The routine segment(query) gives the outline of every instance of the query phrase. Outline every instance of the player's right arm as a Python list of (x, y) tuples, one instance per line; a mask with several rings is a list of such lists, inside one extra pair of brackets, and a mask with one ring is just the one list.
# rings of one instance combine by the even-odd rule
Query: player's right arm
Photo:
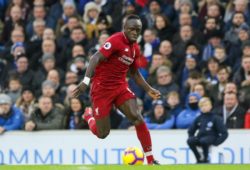
[(98, 64), (103, 61), (106, 60), (106, 59), (101, 52), (98, 51), (90, 58), (89, 65), (87, 68), (84, 79), (83, 79), (73, 91), (73, 97), (77, 97), (81, 94), (80, 93), (84, 92), (87, 88), (90, 82), (90, 78), (93, 76), (94, 72), (95, 69)]

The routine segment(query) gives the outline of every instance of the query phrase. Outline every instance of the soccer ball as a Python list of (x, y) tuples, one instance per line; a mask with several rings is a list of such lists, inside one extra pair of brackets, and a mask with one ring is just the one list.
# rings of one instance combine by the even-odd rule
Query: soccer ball
[(141, 149), (140, 149), (137, 147), (129, 147), (125, 149), (122, 155), (123, 163), (123, 164), (130, 165), (142, 165), (144, 161), (144, 154)]

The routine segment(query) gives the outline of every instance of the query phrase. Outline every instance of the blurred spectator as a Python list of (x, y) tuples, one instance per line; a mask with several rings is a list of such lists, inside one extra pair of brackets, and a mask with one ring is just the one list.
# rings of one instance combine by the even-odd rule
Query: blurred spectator
[(8, 69), (10, 69), (11, 70), (16, 68), (15, 60), (16, 60), (19, 55), (26, 52), (25, 48), (24, 43), (21, 42), (18, 42), (14, 43), (11, 47), (11, 53), (5, 54), (4, 58), (7, 62)]
[(83, 57), (85, 56), (83, 56), (79, 55), (81, 56), (76, 56), (73, 61), (69, 66), (69, 70), (75, 73), (79, 76), (79, 80), (82, 80), (84, 77), (87, 66), (87, 63), (85, 58)]
[(237, 129), (240, 128), (244, 128), (245, 113), (246, 113), (245, 109), (241, 107), (240, 103), (239, 105), (237, 94), (236, 94), (232, 92), (230, 93), (225, 93), (224, 98), (223, 104), (215, 108), (214, 112), (222, 116), (224, 124), (229, 128)]
[(193, 89), (195, 85), (202, 82), (203, 80), (202, 74), (200, 72), (196, 71), (191, 71), (184, 85), (181, 89), (181, 94), (180, 92), (181, 98), (181, 102), (184, 106), (185, 105), (187, 97), (190, 92), (192, 92)]
[(63, 78), (61, 78), (59, 73), (58, 70), (54, 69), (53, 69), (49, 71), (47, 75), (47, 78), (45, 79), (49, 80), (55, 84), (55, 88), (57, 94), (58, 92), (59, 94), (61, 86), (61, 82), (65, 81), (64, 80), (64, 75)]
[(178, 70), (175, 68), (179, 67), (177, 65), (178, 60), (177, 59), (174, 55), (173, 53), (173, 49), (171, 41), (167, 40), (162, 40), (164, 41), (161, 41), (159, 48), (159, 52), (163, 57), (164, 59), (169, 60), (171, 61), (172, 65), (172, 71), (176, 72), (174, 71)]
[(89, 57), (93, 55), (98, 49), (99, 51), (99, 49), (106, 41), (110, 35), (106, 32), (104, 32), (106, 31), (102, 32), (99, 36), (97, 41), (93, 41), (92, 44), (89, 45), (93, 47), (89, 49), (88, 54)]
[(180, 102), (180, 95), (177, 93), (179, 92), (173, 91), (169, 93), (166, 97), (166, 102), (167, 106), (166, 106), (169, 113), (170, 114), (176, 118), (183, 109)]
[(238, 94), (238, 90), (237, 85), (233, 82), (230, 82), (226, 83), (224, 90), (224, 94), (229, 93), (233, 93)]
[(70, 100), (73, 96), (72, 95), (73, 90), (78, 86), (75, 84), (69, 84), (69, 85), (64, 88), (66, 88), (64, 92), (63, 90), (63, 99), (64, 99), (63, 103), (66, 108), (68, 108), (70, 105)]
[(26, 131), (45, 130), (50, 130), (63, 129), (64, 125), (63, 126), (63, 121), (64, 117), (62, 113), (58, 113), (61, 111), (54, 107), (53, 108), (53, 103), (51, 98), (49, 97), (43, 96), (39, 98), (38, 103), (38, 109), (35, 110), (32, 114), (30, 118), (30, 120), (25, 123), (25, 129)]
[(248, 25), (244, 24), (242, 24), (239, 28), (238, 32), (237, 36), (238, 34), (238, 42), (234, 43), (237, 45), (237, 43), (241, 43), (239, 44), (241, 45), (248, 40), (249, 40), (250, 36), (249, 33), (250, 35), (250, 29)]
[(3, 31), (1, 37), (1, 42), (5, 43), (9, 41), (10, 39), (11, 32), (15, 29), (15, 27), (19, 26), (23, 27), (25, 25), (25, 21), (22, 18), (22, 12), (20, 6), (15, 5), (10, 8), (10, 18), (8, 19), (4, 22), (4, 26)]
[[(208, 156), (209, 152), (209, 147), (213, 145), (217, 146), (224, 142), (228, 136), (227, 128), (226, 127), (223, 123), (223, 121), (220, 117), (215, 114), (211, 112), (212, 108), (212, 104), (210, 100), (211, 99), (204, 97), (206, 98), (202, 98), (199, 102), (199, 107), (201, 111), (201, 115), (197, 117), (189, 128), (188, 133), (188, 137), (189, 135), (187, 142), (190, 148), (193, 152), (196, 158), (198, 164), (199, 163), (209, 163), (209, 160), (210, 161)], [(203, 152), (201, 156), (199, 152), (198, 153), (197, 146), (201, 147)]]
[(106, 13), (101, 12), (98, 17), (96, 23), (96, 28), (93, 32), (92, 35), (92, 40), (96, 41), (100, 35), (101, 35), (103, 31), (104, 32), (108, 33), (110, 35), (114, 33), (114, 31), (112, 27), (112, 18), (108, 15), (104, 14)]
[(219, 68), (219, 62), (216, 58), (212, 57), (208, 59), (207, 64), (207, 68), (203, 69), (203, 72), (205, 73), (203, 73), (207, 82), (209, 82), (210, 85), (214, 85), (218, 83), (218, 78), (217, 76)]
[[(198, 28), (199, 25), (197, 15), (193, 9), (193, 3), (189, 0), (176, 0), (175, 3), (175, 7), (177, 11), (177, 15), (174, 21), (173, 21), (177, 29), (180, 26), (178, 25), (182, 25), (181, 22), (187, 19), (188, 20), (189, 24), (189, 25), (193, 25), (194, 27)], [(183, 14), (189, 14), (187, 15), (183, 15), (185, 16), (184, 18), (186, 17), (186, 19), (181, 18), (182, 17), (184, 16), (180, 16)], [(177, 24), (177, 20), (179, 20), (179, 24)], [(190, 19), (189, 17), (190, 15)], [(184, 21), (183, 23), (185, 23)]]
[(12, 103), (15, 103), (18, 98), (20, 97), (21, 93), (22, 85), (20, 79), (16, 76), (12, 76), (14, 77), (10, 77), (8, 83), (7, 93), (6, 93), (9, 97), (10, 95), (10, 97), (12, 101)]
[(226, 66), (220, 66), (217, 73), (218, 83), (216, 84), (211, 86), (211, 88), (209, 92), (210, 96), (215, 107), (221, 104), (223, 99), (223, 95), (225, 88), (226, 85), (229, 81), (229, 77), (231, 72), (229, 68)]
[(154, 27), (157, 32), (158, 38), (159, 36), (160, 41), (167, 40), (172, 40), (172, 38), (175, 32), (174, 28), (172, 27), (169, 20), (165, 15), (161, 14), (160, 15), (156, 15)]
[(4, 88), (6, 83), (6, 81), (8, 77), (7, 74), (8, 76), (8, 69), (6, 63), (6, 61), (0, 58), (0, 90), (1, 92)]
[(56, 37), (60, 38), (64, 39), (62, 40), (69, 39), (70, 37), (70, 33), (74, 27), (79, 26), (81, 26), (83, 28), (84, 26), (82, 22), (81, 22), (79, 17), (74, 15), (72, 16), (70, 16), (67, 21), (66, 23), (56, 30)]
[(101, 12), (101, 8), (94, 2), (89, 2), (85, 5), (84, 10), (83, 20), (85, 25), (85, 27), (84, 25), (88, 39), (91, 39), (96, 28), (96, 25), (98, 17)]
[(241, 64), (241, 67), (236, 71), (238, 72), (234, 73), (234, 77), (233, 79), (236, 84), (240, 87), (249, 86), (250, 84), (250, 56), (243, 56)]
[(143, 54), (146, 58), (148, 62), (151, 62), (153, 53), (157, 50), (160, 44), (160, 40), (159, 39), (157, 36), (157, 32), (155, 30), (151, 29), (146, 29), (143, 34), (143, 39), (144, 43), (143, 48)]
[(247, 20), (246, 20), (248, 24), (250, 21), (250, 13), (248, 3), (250, 2), (247, 0), (235, 0), (232, 5), (233, 8), (227, 11), (226, 12), (224, 20), (226, 22), (230, 21), (230, 18), (231, 20), (233, 14), (237, 12), (240, 12), (244, 14)]
[(223, 18), (224, 13), (224, 9), (220, 4), (220, 0), (209, 0), (211, 1), (206, 1), (207, 3), (205, 6), (205, 13), (206, 13), (204, 17), (200, 12), (198, 16), (199, 16), (200, 20), (204, 20), (205, 18), (210, 17), (216, 18), (216, 19), (218, 23), (220, 28), (223, 29), (224, 25)]
[(156, 83), (157, 81), (156, 75), (157, 69), (161, 66), (165, 66), (169, 68), (171, 68), (172, 64), (169, 60), (163, 57), (164, 56), (158, 53), (154, 53), (152, 57), (152, 61), (150, 65), (148, 71), (149, 69), (149, 74), (148, 81), (150, 85), (151, 83), (151, 85)]
[(241, 12), (237, 12), (233, 14), (232, 19), (232, 25), (229, 30), (225, 33), (225, 37), (224, 40), (229, 42), (230, 43), (234, 44), (238, 42), (238, 35), (239, 29), (240, 27), (244, 27), (244, 26), (248, 27), (247, 23), (246, 22), (244, 14)]
[(22, 114), (24, 118), (24, 123), (25, 123), (29, 120), (32, 113), (35, 109), (36, 105), (36, 99), (34, 95), (34, 91), (31, 86), (26, 86), (22, 88), (21, 96), (18, 98), (15, 104), (15, 106), (21, 110), (22, 112)]
[(201, 82), (196, 84), (193, 86), (192, 92), (197, 93), (202, 97), (207, 97), (208, 96), (208, 92), (207, 87), (205, 82)]
[(177, 58), (179, 60), (183, 60), (185, 56), (186, 52), (186, 48), (187, 44), (191, 41), (196, 43), (198, 44), (200, 43), (196, 36), (194, 36), (193, 28), (189, 25), (184, 25), (180, 27), (179, 32), (175, 34), (172, 43), (174, 47), (174, 54)]
[(64, 107), (62, 104), (62, 101), (60, 100), (59, 95), (60, 94), (56, 93), (56, 89), (57, 85), (53, 82), (50, 80), (45, 80), (42, 84), (42, 96), (50, 97), (55, 105), (62, 109), (63, 111)]
[(88, 124), (87, 123), (83, 118), (84, 108), (85, 108), (84, 103), (80, 100), (82, 99), (76, 98), (71, 98), (70, 101), (69, 109), (66, 114), (66, 128), (69, 129), (86, 129), (88, 128)]
[(41, 68), (42, 60), (41, 62), (43, 55), (51, 55), (55, 56), (56, 55), (55, 61), (57, 58), (58, 63), (62, 62), (60, 61), (60, 57), (56, 53), (56, 45), (54, 40), (46, 39), (44, 40), (43, 40), (41, 45), (41, 50), (39, 50), (40, 48), (36, 48), (36, 49), (35, 53), (31, 56), (30, 61), (30, 67), (34, 70), (38, 70), (40, 66)]
[(214, 30), (212, 31), (207, 33), (207, 44), (204, 46), (202, 58), (203, 61), (206, 61), (213, 56), (214, 56), (214, 51), (215, 47), (222, 45), (223, 45), (222, 41), (223, 35), (223, 33), (218, 30)]
[(75, 26), (71, 32), (70, 39), (66, 41), (63, 45), (63, 47), (61, 57), (64, 58), (68, 59), (72, 58), (71, 53), (72, 55), (72, 50), (74, 46), (75, 45), (77, 44), (83, 46), (86, 52), (87, 52), (88, 42), (86, 34), (82, 27), (78, 26), (76, 28)]
[(219, 30), (223, 28), (220, 28), (220, 26), (217, 21), (216, 18), (212, 17), (207, 17), (205, 20), (204, 27), (203, 25), (204, 29), (203, 27), (203, 32), (206, 38), (207, 34), (208, 33), (214, 30)]
[(200, 70), (198, 68), (198, 60), (197, 56), (195, 56), (191, 54), (187, 54), (186, 56), (184, 68), (183, 66), (182, 69), (179, 70), (179, 73), (177, 73), (178, 79), (178, 83), (180, 83), (182, 89), (185, 86), (186, 82), (188, 79), (190, 73), (196, 71)]
[(200, 111), (198, 105), (198, 103), (201, 97), (199, 94), (195, 93), (190, 93), (187, 98), (186, 103), (186, 108), (177, 116), (176, 121), (176, 128), (180, 129), (184, 129), (189, 128), (191, 124), (192, 124), (196, 117), (198, 117), (200, 115)]
[(43, 38), (41, 39), (46, 40), (54, 40), (55, 42), (56, 38), (56, 37), (53, 29), (49, 28), (45, 28), (43, 34)]
[(25, 31), (30, 39), (34, 33), (33, 24), (34, 21), (37, 20), (41, 20), (45, 21), (45, 26), (50, 28), (54, 29), (56, 25), (56, 23), (53, 18), (52, 18), (48, 16), (46, 16), (46, 10), (44, 6), (42, 5), (36, 5), (33, 7), (33, 11), (30, 18), (32, 19), (29, 19), (27, 24), (26, 25)]
[(37, 19), (33, 21), (33, 31), (34, 29), (32, 36), (31, 34), (30, 42), (37, 43), (40, 49), (40, 45), (43, 37), (43, 33), (45, 29), (45, 21), (42, 19)]
[(19, 6), (21, 8), (22, 20), (26, 21), (27, 20), (30, 9), (30, 7), (26, 1), (24, 0), (14, 0), (10, 1), (10, 2), (6, 11), (6, 14), (5, 19), (8, 20), (11, 12), (12, 7), (15, 6)]
[[(125, 17), (131, 14), (138, 14), (140, 13), (140, 9), (139, 8), (136, 4), (136, 2), (129, 0), (125, 0), (123, 1), (116, 1), (114, 8), (114, 11), (112, 15), (111, 16), (113, 21), (112, 24), (113, 29), (117, 32), (122, 30), (122, 24), (124, 21)], [(113, 17), (114, 16), (116, 17)]]
[[(48, 74), (50, 70), (56, 69), (59, 73), (61, 75), (63, 75), (64, 74), (62, 70), (58, 68), (55, 67), (55, 57), (53, 55), (49, 54), (44, 54), (42, 57), (42, 67), (38, 69), (39, 70), (35, 73), (35, 77), (39, 77), (39, 79), (34, 79), (33, 83), (32, 84), (34, 88), (35, 90), (36, 88), (36, 96), (40, 96), (41, 92), (41, 90), (40, 92), (42, 82), (46, 79), (47, 75)], [(59, 76), (62, 77), (64, 76)]]
[(22, 128), (23, 124), (23, 119), (22, 112), (17, 108), (13, 106), (12, 107), (12, 102), (10, 97), (8, 95), (4, 94), (0, 94), (0, 134), (2, 134), (6, 131), (17, 130)]
[(143, 25), (143, 29), (142, 31), (146, 29), (144, 28), (152, 29), (156, 20), (156, 16), (162, 12), (162, 6), (160, 5), (164, 5), (158, 0), (150, 0), (149, 2), (148, 0), (147, 9), (148, 11), (144, 13), (142, 17)]
[(217, 45), (214, 49), (214, 59), (215, 57), (218, 61), (220, 66), (221, 65), (228, 66), (232, 67), (233, 66), (232, 61), (230, 61), (229, 57), (226, 53), (226, 50), (224, 46), (220, 45), (218, 47)]
[(14, 70), (10, 70), (9, 77), (15, 76), (19, 77), (20, 81), (23, 87), (24, 86), (32, 86), (32, 82), (34, 78), (34, 72), (30, 69), (29, 69), (28, 65), (29, 67), (29, 62), (27, 57), (26, 54), (22, 54), (24, 53), (17, 55), (16, 64), (16, 69)]
[(25, 34), (22, 28), (19, 27), (15, 29), (11, 32), (11, 37), (10, 41), (4, 43), (5, 47), (5, 54), (6, 56), (10, 54), (9, 53), (11, 50), (11, 46), (16, 43), (24, 43), (25, 41)]
[(162, 100), (155, 100), (157, 101), (153, 101), (153, 107), (151, 112), (148, 116), (144, 118), (146, 124), (149, 129), (169, 129), (173, 128), (175, 120), (175, 117), (169, 113), (168, 109), (167, 111), (164, 105), (164, 101)]
[[(158, 68), (156, 72), (157, 82), (156, 84), (152, 85), (152, 87), (160, 91), (161, 93), (161, 95), (165, 96), (172, 91), (179, 91), (179, 89), (178, 85), (174, 82), (173, 77), (173, 73), (172, 75), (171, 69), (165, 66), (162, 66)], [(149, 110), (150, 108), (151, 102), (152, 104), (152, 99), (147, 95), (146, 94), (144, 101), (145, 106), (145, 110)]]
[[(84, 49), (83, 46), (77, 44), (73, 46), (72, 53), (72, 59), (73, 59), (78, 56), (80, 55), (85, 56), (86, 54)], [(68, 59), (68, 62), (72, 60)]]
[(250, 99), (250, 85), (248, 85), (240, 87), (239, 92), (239, 101), (243, 108), (245, 109), (249, 109), (250, 107), (250, 101), (249, 103)]

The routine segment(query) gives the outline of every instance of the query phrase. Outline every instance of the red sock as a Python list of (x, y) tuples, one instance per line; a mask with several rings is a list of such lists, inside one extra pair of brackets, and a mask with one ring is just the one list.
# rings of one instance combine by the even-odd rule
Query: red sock
[(146, 122), (144, 122), (140, 124), (135, 126), (136, 130), (137, 136), (143, 148), (147, 161), (148, 164), (153, 164), (154, 158), (152, 154), (152, 146), (151, 137), (147, 127), (145, 123)]
[(88, 117), (87, 123), (88, 121), (89, 128), (93, 134), (97, 136), (97, 133), (96, 122), (94, 118), (95, 117), (90, 117), (89, 119)]

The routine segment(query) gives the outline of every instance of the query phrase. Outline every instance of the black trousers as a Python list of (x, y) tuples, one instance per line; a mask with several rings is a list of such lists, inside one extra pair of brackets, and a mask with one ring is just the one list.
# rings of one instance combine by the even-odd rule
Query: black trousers
[[(193, 152), (196, 158), (197, 162), (197, 163), (208, 162), (209, 147), (214, 143), (215, 139), (215, 137), (213, 136), (207, 136), (203, 137), (199, 137), (201, 138), (195, 137), (189, 137), (187, 141), (187, 142), (190, 148)], [(197, 147), (201, 147), (203, 151), (203, 158), (205, 159), (201, 160), (201, 156), (197, 149)]]

